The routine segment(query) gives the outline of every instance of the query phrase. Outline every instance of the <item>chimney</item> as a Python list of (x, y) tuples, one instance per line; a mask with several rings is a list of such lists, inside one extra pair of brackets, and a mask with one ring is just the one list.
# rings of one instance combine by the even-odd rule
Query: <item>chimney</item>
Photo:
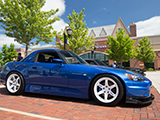
[(136, 37), (137, 36), (136, 31), (136, 23), (135, 25), (133, 21), (131, 25), (130, 24), (130, 29), (131, 37)]

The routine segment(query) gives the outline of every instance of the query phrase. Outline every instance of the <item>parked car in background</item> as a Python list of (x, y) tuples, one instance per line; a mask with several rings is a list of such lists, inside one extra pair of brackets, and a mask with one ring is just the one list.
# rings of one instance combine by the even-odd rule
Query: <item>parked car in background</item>
[[(140, 74), (144, 76), (145, 76), (144, 70), (142, 69), (131, 67), (126, 67), (119, 65), (117, 65), (117, 68), (128, 70), (139, 73)], [(101, 61), (98, 59), (85, 59), (86, 62), (92, 65), (98, 65), (102, 66), (106, 66), (108, 65), (106, 65)], [(109, 67), (111, 67), (111, 66), (107, 66)]]
[(83, 59), (89, 64), (94, 65), (107, 66), (107, 65), (103, 63), (103, 62), (98, 59)]
[(143, 72), (145, 72), (143, 69), (131, 67), (124, 67), (124, 69), (134, 71), (143, 75), (143, 76), (147, 75)]
[(58, 49), (44, 49), (38, 50), (33, 52), (21, 61), (19, 62), (10, 62), (4, 65), (3, 69), (0, 73), (0, 79), (1, 83), (5, 85), (8, 92), (12, 94), (21, 94), (25, 92), (31, 92), (45, 94), (64, 96), (82, 98), (87, 99), (91, 97), (98, 103), (102, 105), (106, 105), (113, 106), (117, 104), (122, 100), (131, 103), (140, 103), (140, 104), (153, 102), (154, 97), (151, 93), (152, 82), (145, 77), (139, 74), (129, 71), (122, 69), (117, 69), (109, 67), (105, 67), (92, 65), (87, 64), (84, 60), (72, 52)]

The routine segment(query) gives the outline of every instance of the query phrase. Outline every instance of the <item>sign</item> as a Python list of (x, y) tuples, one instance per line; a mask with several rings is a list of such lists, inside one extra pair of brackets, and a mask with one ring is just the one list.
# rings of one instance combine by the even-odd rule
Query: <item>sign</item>
[(97, 49), (106, 48), (107, 48), (107, 45), (102, 45), (104, 46), (96, 46)]

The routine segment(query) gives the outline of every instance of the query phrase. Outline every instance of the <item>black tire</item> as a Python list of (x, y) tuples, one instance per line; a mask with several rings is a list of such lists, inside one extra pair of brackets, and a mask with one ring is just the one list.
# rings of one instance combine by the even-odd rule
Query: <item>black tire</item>
[(124, 93), (124, 89), (122, 84), (120, 80), (116, 77), (112, 75), (101, 75), (97, 77), (93, 80), (93, 81), (91, 85), (91, 94), (95, 101), (102, 105), (110, 106), (114, 106), (118, 104), (121, 100), (123, 97)]
[(25, 82), (22, 76), (22, 75), (17, 72), (13, 72), (9, 74), (6, 81), (6, 87), (7, 91), (11, 94), (20, 95), (18, 94), (23, 94), (25, 90)]

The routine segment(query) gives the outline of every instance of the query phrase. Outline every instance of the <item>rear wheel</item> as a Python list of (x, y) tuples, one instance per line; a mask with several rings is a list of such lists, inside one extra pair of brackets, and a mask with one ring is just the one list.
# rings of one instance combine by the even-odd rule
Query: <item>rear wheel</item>
[(124, 89), (122, 84), (120, 80), (116, 77), (112, 75), (101, 75), (94, 79), (94, 80), (91, 85), (91, 93), (93, 97), (99, 104), (113, 106), (117, 104), (122, 98), (124, 94)]
[(25, 83), (23, 78), (21, 74), (20, 76), (20, 74), (16, 72), (11, 72), (13, 73), (10, 73), (7, 79), (6, 86), (8, 92), (12, 94), (22, 94), (24, 91), (25, 87)]

